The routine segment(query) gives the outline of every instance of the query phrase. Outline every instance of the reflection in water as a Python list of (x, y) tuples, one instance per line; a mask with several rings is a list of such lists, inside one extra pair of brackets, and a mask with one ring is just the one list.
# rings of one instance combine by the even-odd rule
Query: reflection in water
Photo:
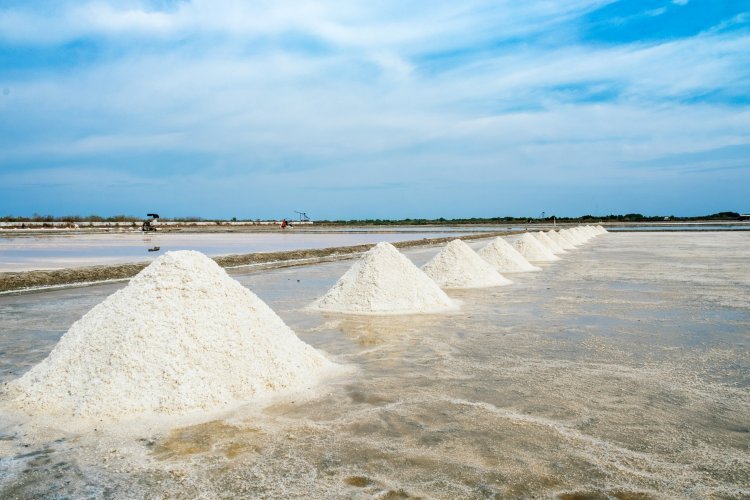
[[(140, 427), (128, 437), (99, 430), (81, 434), (40, 433), (32, 426), (0, 425), (0, 497), (247, 497), (628, 498), (695, 497), (741, 498), (750, 496), (750, 303), (750, 270), (746, 265), (746, 235), (606, 235), (540, 272), (513, 276), (514, 286), (449, 293), (464, 303), (460, 312), (446, 315), (384, 316), (322, 314), (302, 309), (334, 283), (351, 261), (237, 276), (239, 280), (263, 298), (309, 343), (358, 370), (324, 384), (317, 393), (286, 397), (264, 408), (248, 406), (203, 423), (156, 430)], [(8, 366), (20, 366), (50, 350), (51, 341), (94, 303), (91, 289), (33, 295), (0, 298), (0, 346)], [(18, 375), (4, 371), (0, 383)]]
[(415, 233), (320, 233), (166, 233), (145, 237), (141, 233), (61, 235), (10, 237), (0, 237), (0, 271), (17, 271), (79, 267), (91, 265), (136, 262), (144, 261), (143, 248), (144, 244), (150, 247), (157, 245), (168, 250), (197, 250), (209, 256), (324, 248), (376, 243), (382, 241), (394, 242), (466, 234), (473, 231), (457, 229), (455, 231), (431, 233), (427, 231)]

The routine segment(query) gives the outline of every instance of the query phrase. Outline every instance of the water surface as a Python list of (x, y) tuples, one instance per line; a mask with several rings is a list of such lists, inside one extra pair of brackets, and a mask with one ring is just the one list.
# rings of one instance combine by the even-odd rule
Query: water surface
[[(302, 308), (321, 294), (351, 265), (351, 261), (233, 275), (269, 303), (303, 339), (339, 362), (357, 366), (357, 373), (327, 384), (313, 397), (284, 400), (265, 408), (247, 407), (200, 424), (118, 438), (101, 430), (75, 434), (0, 423), (0, 497), (82, 496), (208, 498), (266, 497), (313, 498), (425, 497), (444, 498), (748, 498), (750, 491), (750, 270), (747, 264), (750, 235), (742, 233), (680, 234), (633, 233), (604, 235), (535, 273), (510, 275), (514, 286), (449, 293), (464, 304), (460, 312), (448, 315), (376, 317), (315, 313)], [(16, 377), (44, 357), (71, 322), (122, 284), (0, 298), (0, 383)], [(420, 265), (438, 249), (426, 248), (405, 252)]]

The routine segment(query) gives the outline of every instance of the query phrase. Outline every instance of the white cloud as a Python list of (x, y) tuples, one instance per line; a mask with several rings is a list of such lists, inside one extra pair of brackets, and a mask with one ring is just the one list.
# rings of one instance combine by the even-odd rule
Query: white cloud
[[(386, 179), (419, 186), (521, 182), (532, 179), (555, 179), (571, 185), (596, 179), (646, 178), (647, 173), (626, 171), (623, 164), (672, 154), (750, 142), (750, 111), (718, 102), (684, 105), (685, 100), (719, 91), (738, 92), (750, 83), (750, 35), (711, 33), (672, 42), (591, 47), (574, 41), (550, 46), (548, 40), (496, 47), (510, 39), (543, 32), (604, 2), (500, 2), (489, 8), (482, 2), (436, 2), (427, 10), (410, 10), (396, 2), (357, 5), (307, 1), (293, 3), (205, 1), (178, 4), (165, 11), (134, 3), (116, 8), (104, 3), (72, 4), (47, 18), (24, 11), (0, 13), (0, 37), (32, 43), (55, 43), (91, 35), (102, 36), (123, 47), (118, 55), (93, 64), (20, 73), (0, 86), (12, 89), (0, 108), (15, 130), (0, 140), (3, 167), (12, 163), (55, 165), (77, 160), (85, 169), (107, 168), (111, 155), (129, 153), (143, 155), (175, 151), (210, 159), (184, 186), (209, 182), (218, 190), (249, 182), (268, 187), (280, 182), (298, 194), (310, 185), (316, 188), (379, 185)], [(425, 61), (426, 53), (454, 57), (450, 65)], [(611, 98), (580, 100), (579, 92), (612, 93)]]

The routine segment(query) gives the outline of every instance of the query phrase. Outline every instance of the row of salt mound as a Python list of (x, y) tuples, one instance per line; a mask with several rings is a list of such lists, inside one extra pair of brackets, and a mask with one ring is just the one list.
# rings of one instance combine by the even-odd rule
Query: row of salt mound
[(381, 242), (374, 246), (341, 277), (328, 292), (310, 306), (311, 309), (347, 313), (403, 314), (414, 313), (430, 313), (456, 309), (457, 306), (434, 281), (389, 243)]
[(537, 232), (532, 235), (536, 238), (544, 245), (554, 254), (563, 254), (568, 252), (561, 247), (553, 240), (550, 237), (547, 233), (540, 231)]
[(460, 239), (456, 239), (448, 243), (436, 256), (423, 266), (422, 270), (442, 288), (479, 288), (501, 286), (512, 284), (512, 281), (504, 277), (492, 266)]
[(587, 232), (585, 228), (582, 226), (575, 228), (576, 234), (580, 237), (583, 242), (587, 242), (593, 238), (594, 238), (594, 236)]
[(549, 231), (548, 235), (552, 240), (565, 250), (574, 250), (577, 246), (571, 239), (562, 232), (554, 231)]
[(568, 228), (569, 229), (561, 229), (559, 232), (560, 235), (568, 240), (572, 244), (576, 247), (581, 246), (582, 242), (578, 236), (572, 231)]
[(513, 247), (525, 258), (531, 262), (550, 262), (560, 260), (560, 258), (555, 255), (544, 245), (538, 240), (528, 233), (524, 233), (519, 239), (514, 242)]
[(350, 268), (324, 296), (314, 302), (309, 308), (319, 310), (348, 313), (397, 314), (438, 312), (453, 309), (457, 306), (439, 288), (474, 288), (506, 285), (512, 283), (500, 274), (505, 272), (516, 273), (542, 270), (528, 261), (548, 262), (559, 260), (555, 253), (562, 253), (579, 245), (589, 238), (580, 231), (563, 230), (559, 233), (550, 230), (549, 235), (540, 232), (535, 237), (530, 234), (523, 234), (513, 246), (499, 236), (476, 253), (460, 240), (453, 240), (420, 270), (388, 242), (379, 243)]
[(533, 265), (511, 245), (501, 237), (495, 237), (489, 244), (482, 248), (477, 252), (481, 257), (492, 265), (501, 273), (507, 272), (511, 273), (522, 272), (541, 271), (541, 268)]
[(595, 236), (590, 232), (586, 226), (580, 226), (576, 228), (577, 232), (581, 237), (584, 241), (588, 241), (594, 238)]
[(577, 247), (581, 245), (585, 242), (583, 238), (578, 234), (570, 228), (566, 229), (560, 230), (560, 234), (567, 238), (571, 243)]
[(116, 419), (137, 414), (178, 414), (196, 410), (217, 409), (291, 390), (307, 388), (335, 365), (314, 348), (300, 340), (275, 312), (254, 294), (232, 278), (211, 259), (197, 251), (168, 252), (154, 261), (121, 289), (90, 310), (65, 333), (48, 357), (6, 387), (7, 393), (22, 410), (51, 415)]

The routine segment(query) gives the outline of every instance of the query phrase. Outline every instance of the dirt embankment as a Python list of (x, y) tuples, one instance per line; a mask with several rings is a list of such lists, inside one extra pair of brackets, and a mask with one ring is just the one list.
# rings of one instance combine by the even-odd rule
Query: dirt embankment
[[(127, 279), (135, 275), (150, 263), (144, 263), (86, 267), (67, 269), (0, 273), (0, 292), (19, 291), (55, 286), (79, 285), (121, 279)], [(287, 267), (345, 258), (370, 250), (374, 244), (276, 252), (253, 253), (215, 257), (214, 260), (223, 267), (228, 268), (244, 266), (258, 266), (262, 268)], [(457, 238), (453, 237), (442, 237), (398, 242), (393, 245), (399, 248), (404, 248), (442, 244)], [(513, 234), (518, 232), (496, 232), (467, 235), (459, 238), (465, 240), (472, 240)]]

